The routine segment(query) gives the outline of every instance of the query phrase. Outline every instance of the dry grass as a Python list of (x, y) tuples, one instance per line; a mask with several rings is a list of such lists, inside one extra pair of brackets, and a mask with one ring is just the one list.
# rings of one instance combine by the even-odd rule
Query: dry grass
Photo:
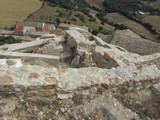
[(0, 0), (0, 27), (8, 27), (14, 24), (18, 21), (22, 21), (23, 20), (31, 13), (32, 13), (38, 9), (42, 6), (42, 2), (38, 0)]
[(110, 13), (106, 15), (106, 18), (110, 21), (112, 21), (116, 23), (120, 23), (125, 25), (130, 29), (141, 36), (142, 36), (148, 39), (152, 40), (156, 40), (156, 36), (149, 32), (151, 31), (148, 30), (140, 24), (136, 22), (131, 20), (124, 16), (118, 13)]
[(146, 1), (146, 4), (155, 8), (160, 9), (160, 1), (158, 0), (156, 1), (158, 2), (150, 2), (149, 5)]
[(148, 23), (152, 25), (156, 31), (160, 33), (160, 16), (154, 16), (148, 15), (144, 15), (142, 20), (144, 21), (142, 22)]
[(92, 6), (97, 6), (95, 7), (102, 8), (103, 6), (103, 4), (104, 0), (86, 0), (86, 2)]

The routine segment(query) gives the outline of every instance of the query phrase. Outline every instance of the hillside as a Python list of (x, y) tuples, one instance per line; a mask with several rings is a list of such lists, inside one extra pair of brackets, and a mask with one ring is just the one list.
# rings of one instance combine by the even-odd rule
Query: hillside
[[(110, 33), (113, 29), (112, 28), (120, 29), (124, 29), (128, 28), (132, 30), (145, 38), (152, 40), (157, 41), (158, 36), (160, 36), (158, 32), (154, 31), (155, 24), (152, 29), (149, 27), (139, 19), (136, 14), (140, 11), (146, 12), (152, 14), (150, 15), (155, 15), (159, 16), (160, 14), (160, 10), (155, 8), (153, 4), (157, 3), (151, 1), (147, 2), (144, 0), (120, 0), (122, 1), (116, 0), (80, 0), (82, 1), (76, 0), (58, 0), (60, 1), (54, 0), (44, 0), (48, 2), (49, 2), (48, 6), (51, 6), (53, 10), (52, 15), (49, 16), (53, 16), (51, 20), (52, 21), (45, 20), (43, 21), (56, 23), (56, 19), (60, 20), (60, 22), (70, 23), (74, 24), (83, 25), (87, 25), (92, 33), (96, 34), (99, 32), (106, 34)], [(125, 20), (125, 22), (121, 22), (120, 17), (117, 16), (115, 20), (107, 21), (106, 16), (105, 18), (106, 15), (112, 13), (116, 13), (114, 12), (118, 12), (120, 13), (124, 16)], [(60, 12), (61, 11), (63, 15), (61, 16), (57, 16), (57, 14), (55, 11), (57, 10), (57, 6)], [(76, 13), (81, 14), (81, 20), (78, 20), (77, 16), (73, 13)], [(68, 17), (64, 14), (68, 14), (69, 10), (73, 11), (71, 12), (71, 16)], [(37, 19), (36, 15), (38, 14), (34, 14), (32, 18), (36, 18)], [(39, 15), (44, 13), (41, 10), (41, 12), (38, 13)], [(47, 16), (43, 15), (45, 19)], [(65, 10), (60, 10), (63, 8)], [(38, 20), (41, 21), (43, 20)]]
[(91, 6), (95, 6), (99, 8), (102, 8), (103, 6), (103, 4), (104, 0), (85, 0), (86, 2), (87, 3)]
[[(71, 24), (84, 25), (88, 27), (90, 31), (96, 35), (98, 33), (108, 34), (112, 32), (116, 29), (126, 29), (128, 28), (132, 30), (145, 38), (152, 40), (157, 41), (160, 35), (159, 32), (158, 23), (160, 14), (160, 10), (158, 9), (159, 3), (158, 1), (154, 2), (143, 0), (120, 0), (122, 1), (116, 0), (57, 0), (44, 0), (44, 6), (40, 9), (39, 9), (43, 3), (38, 0), (31, 0), (27, 1), (23, 0), (16, 0), (17, 2), (1, 0), (0, 1), (4, 4), (0, 4), (0, 27), (9, 27), (13, 25), (18, 21), (26, 20), (27, 21), (52, 23), (55, 24), (64, 23)], [(115, 20), (108, 21), (105, 16), (109, 16), (113, 13), (120, 13), (126, 21), (121, 21), (121, 17), (115, 16)], [(137, 15), (139, 11), (146, 13), (151, 15), (147, 16), (143, 19)], [(24, 7), (18, 7), (22, 5)], [(150, 20), (156, 22), (150, 22)], [(156, 15), (158, 17), (153, 17)]]
[(110, 25), (107, 23), (101, 22), (96, 16), (97, 11), (91, 9), (85, 10), (87, 9), (82, 10), (72, 9), (72, 10), (64, 8), (65, 7), (60, 7), (56, 5), (52, 5), (52, 6), (45, 4), (41, 9), (37, 11), (29, 17), (28, 17), (27, 21), (31, 21), (44, 22), (57, 24), (62, 23), (74, 24), (81, 25), (81, 26), (84, 25), (90, 28), (88, 29), (91, 31), (96, 30), (94, 31), (99, 31), (100, 28), (101, 30), (101, 32), (106, 33), (114, 30), (115, 28), (115, 27)]
[(135, 32), (141, 36), (146, 38), (150, 40), (155, 40), (156, 38), (154, 34), (150, 33), (150, 31), (148, 30), (142, 25), (134, 21), (129, 19), (121, 14), (117, 13), (110, 13), (105, 16), (105, 17), (108, 21), (122, 24), (126, 26), (130, 29)]
[(160, 16), (159, 16), (145, 15), (143, 16), (142, 17), (142, 21), (145, 23), (147, 23), (151, 25), (151, 27), (152, 25), (154, 29), (159, 33), (160, 33)]

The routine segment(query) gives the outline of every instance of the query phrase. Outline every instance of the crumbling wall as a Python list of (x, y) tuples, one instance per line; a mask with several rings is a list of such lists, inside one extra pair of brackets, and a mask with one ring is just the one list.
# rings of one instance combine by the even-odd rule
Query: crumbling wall
[(134, 33), (128, 34), (124, 31), (118, 31), (114, 33), (114, 36), (111, 42), (111, 44), (114, 44), (122, 47), (127, 50), (131, 52), (136, 53), (143, 55), (148, 55), (153, 54), (159, 52), (160, 52), (160, 43), (154, 42), (153, 41), (141, 38), (134, 35), (131, 35)]
[(94, 67), (82, 68), (76, 69), (70, 68), (63, 70), (64, 69), (50, 68), (45, 68), (38, 66), (31, 66), (31, 65), (19, 67), (7, 66), (0, 65), (1, 87), (1, 91), (9, 91), (16, 92), (17, 90), (20, 91), (24, 89), (28, 90), (33, 88), (35, 90), (40, 90), (36, 87), (43, 89), (41, 90), (52, 89), (56, 89), (58, 93), (58, 91), (71, 92), (77, 89), (84, 89), (93, 86), (102, 84), (107, 86), (110, 88), (120, 86), (132, 87), (134, 89), (138, 87), (143, 88), (143, 83), (148, 82), (151, 84), (156, 83), (160, 80), (160, 71), (157, 67), (156, 65), (151, 65), (149, 66), (145, 65), (141, 65), (140, 67), (136, 65), (125, 66), (109, 69), (103, 69)]

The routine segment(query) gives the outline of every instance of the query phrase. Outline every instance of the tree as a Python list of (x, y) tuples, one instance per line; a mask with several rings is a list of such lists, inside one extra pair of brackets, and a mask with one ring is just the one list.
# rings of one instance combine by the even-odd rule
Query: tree
[(99, 32), (99, 30), (93, 30), (92, 33), (93, 35), (97, 35)]
[(58, 23), (60, 23), (60, 18), (56, 18), (55, 21)]
[(103, 29), (103, 27), (99, 26), (99, 31), (102, 31)]

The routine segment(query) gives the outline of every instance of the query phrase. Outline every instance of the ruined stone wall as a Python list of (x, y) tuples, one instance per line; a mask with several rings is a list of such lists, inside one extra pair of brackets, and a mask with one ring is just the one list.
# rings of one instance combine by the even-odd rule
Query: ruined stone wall
[(140, 38), (142, 39), (133, 38), (129, 36), (128, 37), (121, 35), (117, 36), (115, 36), (112, 41), (111, 44), (114, 44), (122, 47), (131, 52), (137, 53), (142, 55), (146, 55), (153, 54), (159, 52), (160, 52), (160, 44), (155, 42), (154, 42), (144, 39)]
[(0, 82), (1, 92), (7, 92), (16, 92), (25, 90), (26, 93), (34, 92), (38, 94), (43, 94), (43, 92), (47, 92), (49, 90), (51, 95), (52, 94), (61, 92), (64, 93), (69, 92), (73, 92), (74, 90), (83, 89), (89, 88), (93, 86), (103, 85), (108, 87), (109, 88), (117, 87), (119, 86), (132, 87), (132, 89), (136, 89), (139, 87), (141, 88), (146, 87), (144, 83), (154, 84), (152, 83), (157, 83), (160, 79), (160, 70), (155, 66), (157, 65), (149, 65), (151, 66), (141, 65), (140, 67), (137, 65), (124, 66), (110, 69), (104, 69), (92, 67), (86, 68), (75, 69), (71, 68), (63, 70), (64, 69), (49, 68), (45, 68), (38, 66), (31, 66), (31, 65), (19, 67), (19, 68), (11, 66), (5, 66), (1, 65), (0, 68)]

